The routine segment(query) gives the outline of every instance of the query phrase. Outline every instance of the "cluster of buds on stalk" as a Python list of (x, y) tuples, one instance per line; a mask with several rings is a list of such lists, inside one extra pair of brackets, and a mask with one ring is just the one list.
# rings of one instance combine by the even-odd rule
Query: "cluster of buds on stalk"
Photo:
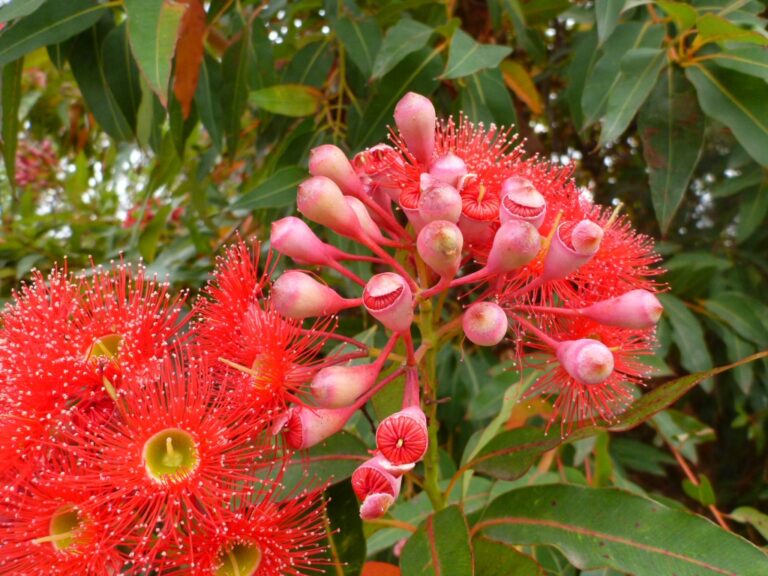
[[(353, 486), (360, 500), (363, 519), (381, 517), (398, 496), (402, 479), (428, 453), (431, 425), (424, 410), (437, 401), (433, 387), (428, 398), (422, 392), (426, 354), (458, 336), (478, 346), (510, 346), (521, 361), (531, 359), (542, 375), (523, 397), (539, 394), (557, 396), (549, 425), (558, 420), (563, 436), (580, 424), (614, 420), (633, 399), (633, 385), (641, 382), (645, 370), (636, 358), (652, 348), (655, 325), (661, 314), (652, 241), (633, 232), (624, 217), (592, 204), (575, 186), (567, 168), (558, 168), (536, 158), (526, 158), (508, 131), (475, 125), (465, 119), (438, 121), (433, 103), (419, 94), (408, 93), (396, 105), (390, 145), (380, 143), (350, 158), (338, 147), (326, 144), (312, 150), (309, 165), (311, 177), (298, 187), (297, 207), (306, 219), (360, 245), (368, 255), (351, 254), (323, 241), (306, 222), (292, 215), (272, 224), (271, 248), (303, 267), (324, 268), (353, 288), (345, 296), (306, 270), (288, 270), (272, 284), (272, 299), (279, 314), (297, 320), (335, 316), (361, 307), (392, 335), (371, 364), (327, 366), (316, 372), (309, 387), (311, 400), (292, 407), (275, 430), (285, 429), (288, 446), (306, 450), (342, 429), (354, 413), (395, 376), (405, 375), (405, 386), (401, 409), (377, 424), (375, 452), (353, 475)], [(369, 262), (372, 276), (361, 279), (347, 264), (353, 261)], [(384, 372), (385, 363), (399, 341), (406, 352), (392, 363), (394, 371)]]

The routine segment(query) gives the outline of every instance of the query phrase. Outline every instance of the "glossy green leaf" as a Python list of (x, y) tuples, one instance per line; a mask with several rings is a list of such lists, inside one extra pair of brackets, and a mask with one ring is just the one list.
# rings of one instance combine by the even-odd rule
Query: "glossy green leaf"
[(599, 45), (602, 45), (615, 29), (618, 23), (621, 12), (624, 6), (624, 0), (595, 0), (595, 15), (599, 41)]
[(201, 63), (197, 89), (195, 95), (195, 104), (202, 123), (216, 148), (221, 150), (223, 145), (223, 122), (221, 65), (207, 53)]
[(741, 523), (747, 523), (751, 525), (768, 541), (768, 515), (765, 514), (751, 507), (744, 506), (736, 509), (730, 514), (730, 518)]
[(462, 92), (462, 111), (474, 122), (483, 122), (487, 124), (494, 123), (501, 126), (510, 126), (516, 123), (516, 117), (514, 103), (499, 70), (493, 69), (476, 73), (466, 79), (467, 85)]
[(588, 75), (582, 96), (581, 102), (584, 118), (583, 127), (585, 128), (593, 124), (604, 115), (608, 105), (608, 101), (616, 86), (621, 80), (620, 65), (622, 57), (632, 49), (643, 48), (660, 48), (664, 35), (664, 29), (660, 26), (637, 22), (629, 22), (621, 25), (616, 34), (612, 35), (604, 45), (602, 51), (602, 56), (598, 59)]
[(710, 506), (715, 504), (716, 500), (714, 492), (709, 479), (704, 475), (698, 475), (698, 484), (694, 484), (690, 479), (686, 478), (683, 481), (683, 490), (689, 497), (695, 500), (704, 506)]
[(546, 47), (537, 31), (530, 26), (527, 20), (525, 6), (534, 6), (538, 2), (521, 2), (521, 0), (502, 0), (501, 5), (502, 14), (511, 20), (517, 46), (524, 51), (538, 64), (544, 64), (546, 57)]
[(22, 89), (21, 82), (25, 58), (21, 58), (2, 67), (2, 93), (1, 97), (2, 111), (2, 148), (5, 167), (7, 177), (12, 186), (15, 186), (15, 173), (16, 153), (18, 141), (18, 134), (20, 125), (19, 110)]
[(402, 551), (400, 565), (403, 574), (410, 576), (470, 576), (474, 575), (472, 553), (466, 519), (458, 506), (449, 506), (427, 518), (409, 539)]
[(757, 46), (729, 46), (727, 50), (708, 56), (720, 66), (746, 74), (758, 77), (768, 81), (768, 48)]
[(606, 112), (603, 118), (599, 144), (603, 145), (616, 139), (625, 131), (641, 106), (656, 84), (657, 77), (667, 62), (666, 51), (654, 48), (637, 48), (628, 51), (622, 58), (620, 66), (620, 80), (615, 84), (609, 97)]
[(242, 117), (246, 107), (250, 84), (250, 71), (253, 54), (251, 38), (251, 28), (243, 26), (239, 40), (228, 47), (221, 64), (222, 80), (220, 99), (224, 122), (223, 126), (230, 158), (234, 158), (237, 151)]
[(40, 47), (61, 42), (92, 26), (108, 9), (92, 0), (68, 0), (64, 2), (56, 1), (49, 2), (29, 15), (16, 21), (4, 29), (0, 35), (0, 67)]
[(565, 92), (565, 96), (570, 114), (576, 127), (581, 130), (584, 120), (581, 103), (589, 71), (594, 65), (598, 57), (596, 31), (593, 29), (588, 32), (577, 35), (574, 40), (571, 62), (567, 70), (569, 82)]
[(153, 262), (158, 251), (160, 238), (167, 225), (168, 218), (172, 210), (172, 205), (166, 205), (158, 210), (150, 222), (145, 226), (141, 232), (138, 245), (142, 258), (149, 263)]
[(318, 41), (306, 45), (292, 57), (283, 78), (283, 83), (296, 84), (301, 84), (320, 87), (326, 82), (334, 61), (334, 55), (329, 41)]
[(749, 154), (764, 166), (768, 166), (768, 107), (764, 106), (768, 98), (768, 84), (760, 79), (733, 71), (721, 68), (706, 61), (686, 68), (686, 74), (696, 88), (699, 102), (705, 113), (721, 122), (731, 129), (736, 138)]
[(703, 330), (700, 323), (696, 317), (685, 305), (682, 301), (670, 294), (664, 294), (659, 296), (665, 310), (665, 314), (671, 324), (674, 336), (674, 341), (680, 352), (680, 363), (687, 370), (692, 372), (711, 369), (712, 365), (712, 360), (705, 342)]
[(317, 113), (322, 103), (323, 95), (319, 90), (310, 86), (295, 84), (279, 84), (251, 92), (248, 99), (252, 105), (272, 113), (292, 117), (300, 117), (309, 116)]
[(137, 63), (149, 85), (157, 95), (163, 105), (167, 107), (170, 72), (182, 17), (186, 9), (184, 4), (159, 0), (125, 0), (129, 40)]
[(338, 483), (351, 476), (352, 472), (363, 462), (369, 458), (368, 446), (357, 437), (346, 431), (342, 431), (317, 445), (305, 453), (297, 455), (287, 464), (283, 484), (289, 487), (293, 487), (307, 480), (307, 470), (311, 471), (308, 479), (319, 484), (329, 482)]
[(326, 537), (329, 552), (328, 556), (333, 564), (328, 566), (318, 566), (318, 574), (325, 574), (329, 576), (358, 576), (366, 559), (366, 540), (363, 531), (363, 524), (359, 514), (359, 505), (349, 480), (330, 486), (325, 492), (327, 524)]
[(4, 23), (12, 20), (26, 16), (36, 11), (46, 0), (15, 0), (0, 6), (0, 23)]
[(132, 127), (136, 125), (136, 118), (142, 95), (138, 69), (133, 59), (128, 42), (125, 24), (115, 27), (105, 38), (102, 49), (102, 57), (106, 82), (109, 86), (128, 123)]
[(451, 43), (448, 61), (441, 77), (446, 79), (461, 78), (487, 68), (493, 68), (499, 65), (503, 59), (511, 53), (512, 49), (508, 47), (479, 43), (466, 33), (459, 29), (454, 34)]
[(681, 2), (666, 0), (660, 0), (656, 3), (673, 19), (676, 27), (676, 31), (678, 35), (690, 29), (696, 22), (698, 15), (697, 10), (688, 4)]
[(113, 29), (109, 23), (103, 21), (96, 26), (79, 35), (76, 39), (72, 47), (70, 59), (70, 66), (88, 107), (105, 132), (117, 140), (127, 140), (133, 137), (131, 126), (126, 118), (109, 82), (105, 68), (105, 63), (103, 59), (103, 46), (105, 37)]
[(737, 241), (742, 244), (749, 239), (762, 225), (768, 215), (768, 182), (763, 182), (760, 186), (747, 192), (740, 198), (739, 209), (739, 216), (737, 228)]
[(768, 45), (768, 38), (756, 31), (743, 28), (735, 24), (725, 17), (718, 15), (709, 13), (701, 16), (697, 19), (696, 24), (698, 35), (694, 41), (695, 44), (704, 44), (714, 42), (720, 43), (725, 42), (734, 42), (758, 44), (764, 46)]
[(348, 19), (341, 19), (336, 22), (335, 31), (345, 50), (347, 55), (366, 78), (370, 78), (382, 41), (382, 34), (379, 26), (375, 19), (369, 18), (359, 21)]
[(737, 334), (761, 347), (768, 346), (768, 331), (762, 323), (760, 317), (756, 312), (754, 305), (742, 294), (734, 292), (727, 292), (718, 294), (704, 301), (703, 305), (708, 311), (723, 322), (732, 327)]
[(401, 19), (395, 25), (388, 29), (374, 63), (372, 71), (372, 78), (376, 79), (382, 77), (409, 55), (423, 48), (427, 43), (434, 32), (432, 28), (412, 19)]
[(768, 556), (748, 541), (724, 530), (707, 520), (687, 512), (668, 508), (652, 500), (615, 489), (599, 489), (557, 485), (520, 488), (507, 493), (494, 500), (487, 508), (473, 530), (482, 535), (511, 544), (526, 545), (546, 544), (562, 551), (571, 563), (582, 570), (607, 567), (639, 576), (657, 576), (664, 574), (683, 576), (758, 576), (768, 572)]
[(308, 177), (307, 170), (302, 167), (294, 166), (280, 169), (268, 178), (253, 188), (243, 192), (231, 206), (231, 209), (248, 211), (260, 208), (273, 208), (287, 206), (295, 202), (296, 196), (296, 189), (301, 182)]
[(693, 88), (677, 70), (668, 67), (638, 115), (638, 127), (643, 145), (643, 154), (648, 168), (652, 202), (662, 234), (666, 234), (684, 196), (703, 148), (705, 123), (703, 115), (698, 106)]
[(519, 551), (514, 547), (506, 543), (497, 541), (481, 536), (472, 540), (475, 565), (475, 574), (485, 576), (543, 576), (544, 572), (542, 567), (532, 558)]

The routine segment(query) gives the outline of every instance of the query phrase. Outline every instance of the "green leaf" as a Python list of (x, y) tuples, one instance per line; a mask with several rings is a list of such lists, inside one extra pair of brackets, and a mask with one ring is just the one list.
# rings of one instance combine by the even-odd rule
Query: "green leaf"
[(504, 82), (501, 72), (497, 69), (478, 72), (467, 78), (467, 86), (462, 92), (462, 111), (474, 122), (495, 123), (502, 126), (510, 126), (516, 123), (516, 117), (514, 103)]
[(648, 167), (652, 201), (661, 232), (665, 235), (682, 201), (703, 148), (705, 123), (692, 86), (687, 82), (679, 71), (669, 66), (638, 115), (638, 126), (643, 146), (643, 154)]
[(734, 292), (717, 293), (717, 295), (703, 302), (704, 307), (723, 322), (731, 327), (737, 334), (760, 347), (768, 346), (768, 331), (763, 325), (753, 303), (742, 294)]
[(70, 58), (70, 66), (87, 105), (102, 128), (113, 138), (117, 140), (130, 140), (133, 135), (132, 130), (109, 83), (105, 69), (102, 47), (106, 36), (113, 28), (109, 22), (105, 20), (77, 37), (72, 48)]
[(428, 517), (409, 539), (402, 551), (400, 565), (403, 574), (410, 576), (470, 576), (474, 575), (472, 553), (469, 541), (469, 534), (466, 520), (458, 506), (450, 506)]
[(751, 524), (767, 541), (768, 539), (768, 516), (765, 514), (753, 508), (744, 506), (737, 508), (730, 514), (730, 518), (738, 522)]
[(625, 4), (625, 0), (595, 0), (595, 8), (596, 24), (598, 32), (599, 44), (597, 45), (602, 45), (611, 35), (617, 26), (621, 12)]
[(768, 98), (768, 84), (760, 79), (730, 70), (723, 69), (706, 62), (702, 62), (686, 68), (686, 74), (696, 88), (700, 105), (706, 114), (718, 120), (731, 129), (735, 137), (751, 156), (764, 166), (768, 166), (768, 107), (764, 106)]
[(372, 77), (374, 79), (382, 77), (409, 55), (419, 50), (425, 46), (434, 32), (433, 29), (417, 21), (405, 18), (399, 21), (387, 31), (374, 63)]
[(597, 44), (597, 35), (594, 29), (587, 32), (576, 35), (573, 42), (572, 58), (566, 74), (569, 79), (568, 85), (565, 91), (565, 95), (571, 117), (576, 127), (581, 131), (584, 120), (581, 103), (589, 71), (593, 66), (598, 57)]
[(187, 7), (183, 4), (161, 0), (125, 0), (129, 41), (138, 65), (152, 90), (157, 94), (163, 106), (167, 106), (170, 72), (182, 17)]
[(318, 41), (306, 45), (291, 58), (283, 78), (283, 83), (292, 84), (301, 84), (313, 86), (320, 88), (326, 81), (334, 61), (334, 56), (328, 41)]
[(739, 201), (739, 218), (737, 228), (737, 242), (743, 243), (750, 238), (752, 234), (760, 228), (768, 214), (768, 182), (763, 182), (760, 186), (743, 194)]
[(363, 524), (359, 514), (359, 506), (350, 482), (346, 481), (331, 486), (325, 491), (327, 523), (326, 536), (330, 559), (333, 564), (329, 566), (318, 566), (318, 574), (325, 574), (331, 576), (359, 576), (366, 558), (366, 541), (363, 529)]
[(481, 536), (472, 540), (475, 563), (475, 573), (479, 576), (544, 576), (543, 568), (532, 558), (520, 552), (511, 545)]
[(698, 35), (694, 41), (694, 46), (714, 42), (721, 43), (726, 41), (758, 44), (764, 46), (768, 45), (768, 38), (756, 31), (742, 28), (723, 17), (715, 14), (708, 13), (701, 16), (697, 19), (696, 24)]
[(683, 490), (689, 497), (695, 500), (704, 506), (709, 506), (714, 505), (716, 501), (714, 492), (710, 482), (706, 476), (700, 474), (698, 477), (698, 485), (693, 483), (690, 479), (686, 478), (683, 481)]
[(369, 18), (359, 21), (344, 18), (337, 21), (335, 31), (347, 54), (355, 65), (366, 78), (370, 78), (382, 39), (382, 35), (380, 27), (374, 18)]
[(424, 49), (409, 56), (378, 82), (378, 88), (371, 98), (372, 105), (366, 106), (365, 111), (355, 126), (350, 125), (350, 146), (354, 149), (359, 149), (379, 141), (384, 136), (387, 124), (391, 119), (396, 104), (407, 91), (411, 90), (427, 96), (433, 92), (440, 83), (435, 79), (443, 65), (439, 49), (430, 50)]
[(15, 0), (0, 7), (0, 23), (4, 23), (12, 20), (26, 16), (37, 10), (46, 0)]
[(217, 149), (221, 150), (223, 145), (223, 136), (222, 132), (223, 120), (223, 114), (221, 94), (222, 90), (222, 80), (221, 65), (212, 57), (206, 54), (200, 66), (200, 73), (195, 98), (195, 102), (202, 124), (208, 132), (212, 142)]
[(292, 117), (301, 117), (313, 115), (319, 110), (324, 95), (318, 90), (310, 86), (295, 84), (279, 84), (251, 92), (248, 99), (252, 105), (272, 113)]
[(346, 431), (342, 431), (317, 445), (305, 453), (298, 454), (287, 464), (283, 484), (289, 487), (294, 487), (305, 481), (307, 469), (310, 473), (310, 480), (320, 484), (327, 482), (339, 482), (351, 476), (352, 472), (362, 463), (369, 458), (368, 447), (362, 440)]
[(227, 140), (228, 153), (231, 159), (235, 158), (240, 131), (241, 120), (246, 106), (249, 89), (249, 72), (253, 55), (251, 39), (251, 29), (245, 25), (241, 30), (241, 35), (239, 40), (228, 47), (224, 55), (221, 68), (222, 72), (221, 98), (220, 99), (224, 117), (224, 130)]
[(667, 63), (666, 50), (652, 48), (637, 48), (628, 51), (622, 58), (620, 66), (620, 79), (614, 86), (608, 100), (606, 113), (602, 121), (602, 126), (599, 144), (603, 145), (618, 138), (627, 128), (640, 107), (646, 99), (656, 83), (656, 78)]
[(685, 3), (667, 0), (660, 0), (656, 3), (673, 19), (677, 30), (676, 31), (678, 35), (690, 29), (696, 22), (698, 15), (697, 11), (691, 6)]
[[(528, 53), (537, 64), (543, 65), (546, 59), (546, 47), (535, 29), (530, 26), (526, 16), (526, 12), (523, 3), (519, 0), (503, 0), (500, 5), (505, 9), (503, 14), (511, 20), (514, 31), (516, 43), (519, 48)], [(538, 4), (538, 2), (527, 2), (526, 5), (531, 6)]]
[(614, 489), (597, 489), (572, 486), (548, 485), (517, 489), (500, 496), (489, 505), (472, 531), (514, 545), (535, 545), (544, 544), (558, 548), (573, 565), (582, 570), (607, 567), (641, 576), (675, 575), (680, 576), (758, 576), (768, 571), (768, 556), (748, 541), (724, 530), (705, 519), (687, 512), (668, 508), (650, 499)]
[(40, 47), (61, 42), (79, 33), (95, 24), (108, 9), (92, 0), (67, 0), (66, 2), (56, 1), (48, 2), (38, 10), (6, 27), (0, 35), (0, 67)]
[(231, 210), (240, 210), (249, 211), (259, 208), (273, 208), (291, 205), (295, 201), (297, 186), (308, 177), (306, 168), (296, 166), (282, 168), (253, 188), (242, 193), (231, 206)]
[(2, 71), (2, 93), (1, 97), (2, 111), (2, 148), (7, 177), (11, 185), (15, 187), (15, 165), (18, 140), (18, 133), (20, 124), (19, 113), (19, 107), (21, 100), (21, 82), (24, 64), (24, 58), (22, 57), (17, 60), (5, 65)]
[(104, 40), (102, 51), (102, 56), (106, 82), (109, 86), (128, 123), (132, 127), (136, 125), (136, 119), (142, 96), (138, 69), (133, 59), (130, 49), (125, 25), (120, 25), (108, 33)]
[(670, 294), (664, 294), (659, 296), (665, 310), (665, 314), (670, 322), (674, 336), (674, 341), (680, 352), (680, 364), (687, 370), (692, 372), (711, 369), (712, 361), (704, 339), (704, 333), (700, 323), (696, 317), (685, 305), (682, 301)]
[(154, 260), (157, 253), (159, 240), (165, 228), (172, 209), (172, 205), (166, 205), (159, 209), (153, 218), (142, 231), (139, 240), (139, 249), (143, 259), (150, 264)]
[(729, 46), (726, 51), (713, 54), (708, 56), (720, 66), (746, 74), (758, 77), (768, 81), (768, 48), (757, 46)]
[(522, 10), (526, 22), (531, 25), (539, 24), (543, 24), (553, 19), (573, 5), (569, 0), (537, 0), (534, 2), (527, 2), (522, 5)]
[(478, 43), (469, 35), (458, 28), (451, 41), (449, 57), (441, 78), (452, 79), (467, 76), (484, 69), (497, 67), (505, 57), (513, 51), (510, 47)]
[(590, 126), (604, 115), (607, 107), (609, 98), (621, 78), (620, 69), (621, 58), (630, 50), (638, 48), (660, 48), (664, 35), (664, 27), (647, 23), (629, 22), (618, 27), (617, 32), (608, 39), (603, 47), (601, 56), (588, 75), (582, 96), (581, 103), (584, 117), (583, 128)]

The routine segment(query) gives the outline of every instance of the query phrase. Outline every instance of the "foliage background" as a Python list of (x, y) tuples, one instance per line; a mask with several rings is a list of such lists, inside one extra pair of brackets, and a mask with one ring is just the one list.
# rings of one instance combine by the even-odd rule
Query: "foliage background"
[[(309, 149), (330, 141), (352, 153), (384, 139), (395, 103), (409, 89), (431, 96), (442, 114), (465, 113), (472, 121), (515, 127), (530, 154), (573, 165), (576, 179), (602, 204), (621, 204), (639, 230), (659, 238), (668, 285), (652, 390), (671, 378), (736, 361), (768, 347), (768, 107), (767, 3), (754, 0), (637, 1), (605, 0), (572, 3), (564, 0), (348, 1), (119, 0), (99, 3), (94, 0), (17, 0), (0, 6), (4, 176), (0, 181), (0, 296), (5, 299), (33, 266), (45, 269), (65, 259), (72, 270), (123, 258), (143, 261), (178, 287), (201, 287), (219, 250), (235, 236), (267, 238), (270, 221), (294, 211), (295, 186), (305, 177)], [(525, 482), (535, 485), (552, 477), (590, 487), (620, 486), (721, 520), (762, 547), (768, 534), (767, 487), (768, 362), (765, 358), (704, 380), (678, 403), (621, 436), (596, 431), (565, 447), (534, 453)], [(501, 403), (515, 381), (502, 357), (448, 349), (440, 356), (441, 394), (453, 400), (440, 408), (446, 477), (450, 477), (479, 431), (512, 428), (540, 410)], [(360, 526), (348, 517), (349, 492), (334, 486), (333, 521), (346, 525), (348, 573), (356, 573), (365, 555)], [(395, 561), (390, 546), (408, 532), (366, 525), (368, 557)], [(536, 547), (537, 573), (576, 574), (560, 549)], [(417, 525), (430, 510), (418, 496), (395, 509), (394, 518)], [(361, 450), (350, 434), (328, 450)], [(471, 487), (485, 498), (504, 480)], [(371, 435), (362, 418), (357, 433)], [(350, 333), (367, 327), (352, 320)]]

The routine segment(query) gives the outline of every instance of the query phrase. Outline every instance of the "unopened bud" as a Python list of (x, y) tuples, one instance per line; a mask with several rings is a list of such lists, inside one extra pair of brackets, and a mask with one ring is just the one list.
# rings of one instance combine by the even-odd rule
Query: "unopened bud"
[(288, 216), (272, 223), (270, 238), (271, 246), (278, 252), (300, 263), (316, 265), (325, 265), (334, 260), (332, 247), (321, 241), (303, 220), (292, 216)]
[(593, 304), (580, 310), (583, 315), (602, 324), (633, 329), (646, 329), (655, 326), (663, 311), (663, 306), (654, 294), (646, 290), (637, 289), (628, 292), (620, 296)]
[(556, 351), (557, 357), (564, 369), (579, 383), (590, 386), (600, 384), (609, 378), (614, 368), (614, 358), (612, 352), (601, 342), (591, 339), (580, 339), (578, 340), (564, 341), (559, 344)]
[(311, 220), (325, 226), (342, 235), (354, 238), (360, 231), (360, 225), (354, 210), (348, 205), (340, 188), (330, 179), (324, 176), (315, 176), (305, 181), (298, 186), (297, 203), (299, 211), (305, 216)]
[(458, 156), (449, 151), (448, 153), (436, 159), (430, 167), (429, 172), (434, 178), (453, 187), (457, 187), (461, 178), (467, 174), (467, 167), (465, 162)]
[(458, 191), (451, 185), (443, 183), (438, 181), (433, 183), (422, 191), (419, 201), (418, 207), (419, 213), (424, 223), (431, 222), (437, 220), (444, 220), (454, 223), (458, 222), (462, 209), (462, 200)]
[(464, 313), (462, 317), (462, 327), (467, 338), (476, 345), (485, 346), (495, 346), (503, 340), (508, 330), (508, 318), (503, 309), (496, 303), (485, 301), (472, 304)]
[(362, 183), (354, 168), (342, 150), (336, 146), (326, 143), (311, 150), (309, 161), (309, 171), (314, 176), (325, 176), (334, 181), (345, 194), (358, 195), (364, 192)]
[(436, 113), (434, 106), (428, 98), (410, 91), (397, 103), (394, 113), (395, 122), (402, 137), (408, 149), (418, 162), (428, 166), (432, 159), (435, 141)]
[(596, 224), (587, 220), (582, 220), (573, 228), (570, 246), (563, 237), (563, 231), (565, 224), (561, 224), (555, 233), (546, 256), (542, 277), (546, 281), (564, 278), (592, 259), (599, 248), (602, 237), (602, 229)]
[(333, 409), (321, 409), (305, 406), (292, 408), (285, 419), (286, 437), (286, 443), (292, 449), (298, 450), (310, 448), (342, 430), (355, 411), (356, 407)]
[(315, 375), (310, 386), (311, 391), (319, 406), (323, 408), (340, 408), (351, 406), (356, 400), (373, 386), (381, 369), (380, 363), (351, 366), (330, 366), (322, 369)]
[(345, 196), (345, 200), (350, 207), (354, 210), (361, 228), (364, 233), (370, 238), (377, 242), (380, 242), (384, 239), (380, 229), (373, 219), (362, 201), (355, 197), (351, 196)]
[(443, 278), (451, 278), (455, 276), (460, 266), (463, 246), (463, 237), (457, 225), (447, 221), (438, 220), (429, 223), (422, 229), (417, 238), (417, 249), (420, 256), (428, 266)]
[(395, 273), (386, 272), (372, 276), (366, 285), (363, 294), (363, 303), (368, 312), (377, 319), (386, 327), (395, 332), (404, 332), (410, 329), (413, 319), (413, 299), (411, 289), (403, 277)]
[(589, 220), (581, 220), (574, 228), (571, 234), (571, 243), (575, 252), (581, 255), (593, 255), (598, 251), (604, 234), (602, 228), (597, 224)]
[(381, 455), (377, 455), (362, 464), (353, 472), (351, 480), (353, 490), (362, 503), (360, 510), (361, 519), (368, 520), (378, 518), (384, 515), (399, 496), (402, 480), (401, 475), (394, 475), (391, 471), (391, 465)]
[(511, 220), (504, 223), (496, 232), (488, 258), (487, 267), (492, 273), (506, 273), (521, 267), (530, 262), (538, 255), (541, 247), (541, 238), (534, 225), (522, 220)]
[(345, 299), (328, 286), (319, 282), (309, 275), (298, 270), (289, 270), (282, 274), (273, 284), (271, 293), (273, 302), (278, 313), (288, 318), (301, 319), (334, 314), (359, 302)]
[(393, 464), (398, 465), (416, 463), (424, 457), (429, 443), (426, 417), (419, 406), (411, 406), (391, 415), (383, 420), (379, 425), (376, 432), (376, 446), (383, 456)]
[(546, 214), (546, 201), (529, 180), (518, 177), (511, 177), (503, 182), (501, 192), (502, 197), (500, 207), (499, 215), (502, 223), (514, 219), (523, 220), (531, 224), (538, 229), (543, 222)]

